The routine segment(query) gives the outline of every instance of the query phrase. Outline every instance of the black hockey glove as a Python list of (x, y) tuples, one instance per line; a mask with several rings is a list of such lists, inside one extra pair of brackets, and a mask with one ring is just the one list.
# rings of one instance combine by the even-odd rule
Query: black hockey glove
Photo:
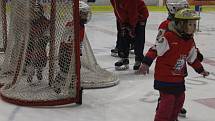
[(121, 29), (121, 36), (123, 37), (127, 37), (134, 38), (135, 37), (135, 33), (134, 30), (132, 30), (131, 26), (128, 24), (122, 24)]

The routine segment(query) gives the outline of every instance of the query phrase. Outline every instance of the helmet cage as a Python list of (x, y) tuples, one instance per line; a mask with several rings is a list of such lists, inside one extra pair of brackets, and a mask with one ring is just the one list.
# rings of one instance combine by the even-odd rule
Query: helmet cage
[(189, 8), (189, 3), (185, 0), (167, 0), (166, 2), (166, 6), (169, 13), (169, 14), (173, 14), (173, 15), (178, 11), (184, 8)]
[(81, 1), (79, 3), (80, 19), (81, 23), (85, 24), (89, 22), (91, 19), (92, 14), (89, 4), (88, 6), (85, 2)]

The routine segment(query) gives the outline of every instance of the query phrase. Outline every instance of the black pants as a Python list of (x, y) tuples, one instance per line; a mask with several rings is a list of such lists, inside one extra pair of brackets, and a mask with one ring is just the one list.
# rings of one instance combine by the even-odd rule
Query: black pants
[(129, 54), (129, 49), (131, 41), (132, 43), (133, 41), (134, 45), (135, 61), (142, 61), (143, 57), (144, 57), (143, 52), (145, 44), (145, 33), (146, 21), (142, 21), (144, 22), (138, 22), (135, 28), (135, 38), (131, 38), (128, 34), (125, 36), (121, 36), (121, 29), (119, 24), (117, 21), (117, 31), (118, 29), (117, 38), (117, 46), (115, 46), (119, 49), (118, 53), (119, 57), (124, 58), (128, 58)]
[(128, 58), (129, 54), (129, 49), (131, 38), (128, 34), (125, 34), (125, 36), (122, 36), (122, 30), (119, 22), (117, 20), (117, 39), (116, 46), (118, 49), (118, 56), (121, 58)]
[(139, 22), (137, 25), (135, 29), (135, 33), (136, 35), (134, 41), (134, 49), (135, 57), (135, 61), (142, 61), (142, 60), (144, 57), (143, 53), (145, 44), (145, 32), (146, 22), (148, 21), (142, 21), (144, 22)]

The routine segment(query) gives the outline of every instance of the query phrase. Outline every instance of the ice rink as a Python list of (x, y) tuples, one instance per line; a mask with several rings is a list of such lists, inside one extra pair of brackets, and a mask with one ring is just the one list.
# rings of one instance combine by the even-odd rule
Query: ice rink
[[(47, 108), (41, 107), (36, 108), (28, 107), (22, 107), (10, 104), (0, 100), (0, 121), (153, 121), (156, 107), (157, 104), (158, 92), (153, 89), (153, 80), (154, 64), (151, 66), (149, 75), (136, 75), (132, 69), (133, 67), (134, 59), (132, 55), (130, 58), (130, 69), (126, 71), (115, 71), (114, 64), (118, 59), (118, 58), (110, 56), (110, 50), (115, 47), (116, 35), (116, 23), (113, 13), (94, 13), (92, 19), (86, 27), (87, 34), (95, 55), (100, 66), (118, 75), (120, 82), (119, 84), (113, 87), (98, 89), (94, 89), (84, 90), (83, 97), (83, 105), (75, 105), (64, 107), (45, 107)], [(214, 69), (215, 63), (215, 12), (211, 12), (207, 13), (201, 13), (200, 27), (198, 32), (195, 35), (195, 40), (198, 48), (204, 55), (204, 60), (203, 64), (206, 70), (212, 73), (208, 77), (204, 78), (194, 72), (192, 68), (188, 68), (189, 74), (186, 80), (186, 98), (184, 106), (188, 112), (186, 118), (179, 117), (179, 121), (215, 121), (215, 67)], [(167, 13), (150, 12), (146, 28), (146, 42), (144, 51), (145, 53), (154, 42), (157, 34), (158, 25), (167, 18)]]

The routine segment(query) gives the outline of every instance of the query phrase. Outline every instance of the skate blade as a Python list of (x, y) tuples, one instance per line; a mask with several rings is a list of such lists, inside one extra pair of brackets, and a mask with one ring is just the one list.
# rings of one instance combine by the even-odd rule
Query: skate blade
[(111, 53), (111, 56), (116, 57), (118, 57), (118, 53)]
[(136, 66), (134, 67), (133, 68), (134, 71), (139, 71), (139, 69), (140, 65), (139, 67)]
[(178, 116), (180, 117), (184, 117), (185, 119), (186, 115), (187, 114), (183, 114), (179, 113)]
[(115, 66), (115, 70), (117, 71), (121, 71), (129, 69), (129, 65), (124, 65), (122, 66)]
[(34, 86), (32, 87), (39, 86), (40, 86), (42, 82), (40, 81), (36, 81), (38, 82), (28, 82), (29, 84), (29, 86)]
[(130, 50), (129, 52), (130, 54), (134, 54), (134, 50)]

